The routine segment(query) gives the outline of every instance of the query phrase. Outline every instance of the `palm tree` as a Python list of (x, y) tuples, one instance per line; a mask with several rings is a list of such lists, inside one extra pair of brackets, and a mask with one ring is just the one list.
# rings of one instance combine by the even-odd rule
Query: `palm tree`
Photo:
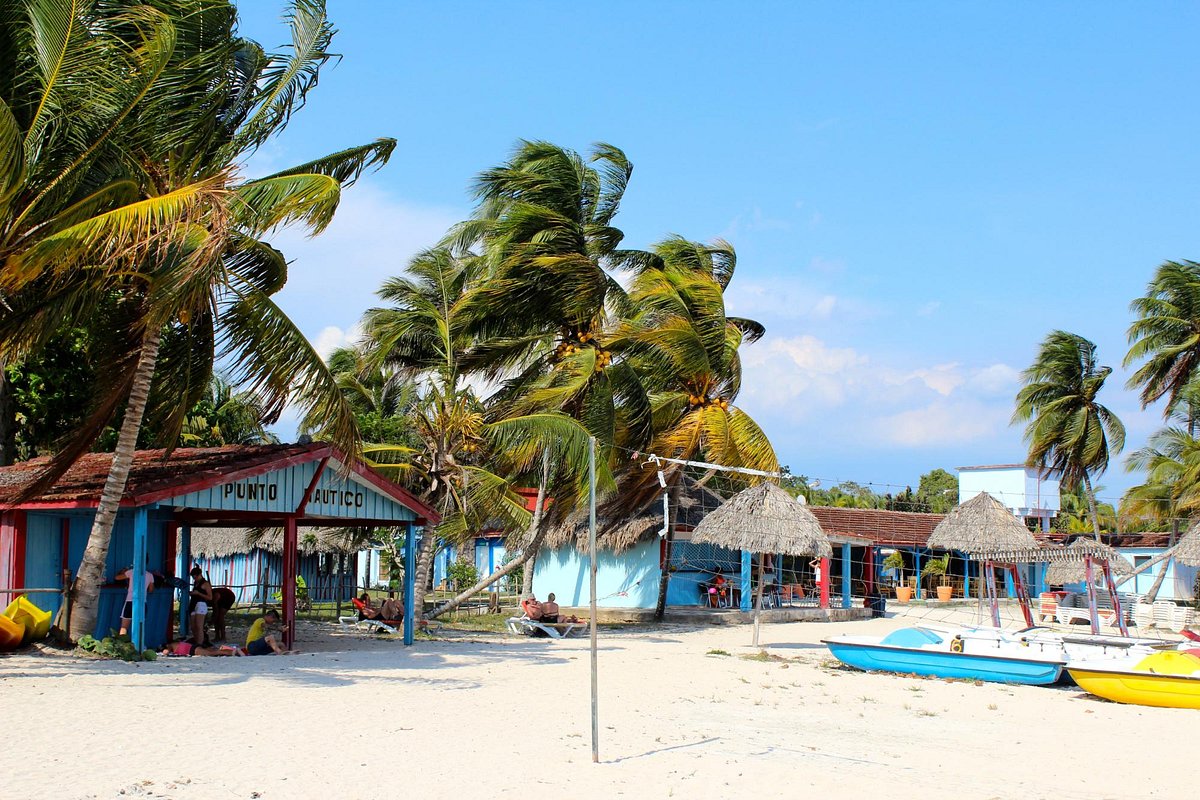
[(1180, 396), (1200, 366), (1200, 264), (1191, 261), (1169, 262), (1160, 265), (1148, 286), (1146, 295), (1133, 301), (1130, 307), (1136, 318), (1128, 330), (1130, 347), (1124, 361), (1126, 367), (1145, 360), (1128, 381), (1128, 388), (1139, 388), (1143, 408), (1165, 396), (1173, 408), (1180, 400)]
[(229, 444), (252, 445), (279, 443), (278, 438), (264, 428), (262, 421), (266, 416), (265, 410), (248, 394), (235, 391), (229, 382), (217, 375), (212, 375), (206, 396), (190, 410), (184, 422), (179, 439), (181, 444), (192, 447), (209, 447)]
[(1111, 454), (1119, 453), (1124, 446), (1125, 430), (1119, 419), (1096, 398), (1112, 368), (1096, 364), (1096, 344), (1080, 336), (1056, 329), (1042, 343), (1033, 364), (1021, 374), (1025, 385), (1018, 391), (1012, 423), (1028, 422), (1023, 436), (1029, 447), (1027, 464), (1059, 471), (1061, 485), (1070, 492), (1082, 483), (1085, 487), (1095, 538), (1100, 539), (1099, 517), (1091, 477), (1105, 472)]
[(549, 143), (522, 141), (508, 163), (479, 175), (475, 192), (480, 201), (474, 218), (458, 226), (447, 241), (460, 253), (474, 245), (482, 246), (481, 279), (472, 286), (463, 308), (464, 330), (475, 338), (466, 366), (491, 379), (507, 379), (495, 398), (503, 413), (525, 414), (540, 410), (559, 410), (577, 419), (599, 439), (608, 454), (612, 446), (638, 447), (649, 433), (649, 404), (636, 373), (612, 353), (607, 338), (614, 315), (627, 302), (622, 288), (609, 271), (629, 255), (617, 249), (624, 234), (613, 225), (633, 167), (621, 149), (605, 144), (595, 145), (589, 158)]
[[(418, 254), (408, 265), (408, 275), (387, 280), (378, 295), (390, 305), (369, 310), (364, 318), (364, 352), (357, 361), (371, 369), (385, 369), (420, 386), (408, 413), (418, 442), (410, 447), (390, 442), (368, 443), (363, 451), (381, 470), (393, 473), (443, 514), (438, 528), (422, 539), (415, 575), (414, 609), (424, 609), (424, 597), (437, 539), (463, 542), (491, 520), (501, 520), (511, 531), (528, 527), (532, 518), (509, 480), (533, 474), (551, 454), (562, 466), (562, 474), (580, 476), (587, 458), (587, 432), (569, 417), (553, 411), (492, 419), (465, 379), (464, 356), (473, 341), (463, 325), (466, 303), (482, 262), (475, 256), (459, 257), (444, 247)], [(435, 617), (522, 565), (541, 542), (539, 537), (519, 558), (433, 612)], [(561, 481), (578, 493), (584, 485), (579, 481)]]
[[(685, 460), (702, 459), (707, 462), (777, 473), (780, 465), (768, 438), (754, 420), (733, 404), (741, 388), (742, 369), (739, 349), (744, 341), (754, 341), (765, 332), (758, 322), (726, 316), (723, 293), (735, 271), (736, 255), (729, 243), (700, 244), (672, 236), (655, 246), (650, 256), (627, 261), (637, 270), (629, 293), (631, 313), (613, 338), (613, 348), (627, 358), (649, 390), (654, 430), (647, 450), (659, 456)], [(630, 475), (620, 496), (638, 508), (657, 492), (657, 475), (640, 469)], [(682, 470), (670, 466), (664, 472), (672, 498), (671, 509), (677, 509)], [(663, 570), (655, 616), (663, 617), (670, 570)], [(674, 536), (674, 513), (667, 527), (667, 559)]]
[[(286, 283), (286, 259), (260, 238), (281, 225), (298, 222), (317, 234), (331, 221), (342, 191), (368, 167), (386, 162), (395, 145), (392, 139), (352, 148), (258, 180), (239, 181), (235, 164), (284, 127), (316, 82), (333, 34), (321, 0), (294, 0), (289, 12), (293, 40), (289, 52), (267, 55), (259, 46), (235, 35), (236, 12), (226, 0), (166, 0), (158, 4), (174, 33), (153, 79), (138, 87), (139, 95), (120, 125), (118, 166), (139, 201), (67, 225), (9, 257), (2, 288), (38, 314), (29, 319), (34, 332), (91, 320), (81, 298), (116, 292), (127, 315), (128, 349), (96, 411), (30, 493), (55, 480), (90, 443), (123, 397), (128, 397), (114, 457), (79, 573), (71, 634), (75, 638), (92, 630), (111, 531), (145, 415), (159, 422), (168, 446), (178, 439), (188, 409), (204, 391), (215, 357), (228, 363), (231, 380), (250, 394), (272, 421), (291, 400), (327, 421), (322, 430), (353, 459), (359, 451), (354, 417), (319, 355), (270, 297)], [(3, 336), (0, 360), (29, 343), (29, 332), (22, 337)], [(126, 24), (124, 35), (141, 37)], [(164, 401), (151, 406), (152, 395)]]

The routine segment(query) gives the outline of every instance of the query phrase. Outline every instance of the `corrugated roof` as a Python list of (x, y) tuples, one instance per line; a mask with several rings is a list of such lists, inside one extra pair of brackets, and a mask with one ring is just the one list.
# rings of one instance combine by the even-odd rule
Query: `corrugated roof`
[(816, 516), (824, 531), (831, 537), (839, 535), (857, 537), (869, 540), (877, 545), (924, 546), (935, 527), (945, 516), (936, 514), (868, 509), (810, 506), (809, 510)]
[[(122, 502), (131, 504), (143, 503), (182, 493), (192, 486), (215, 483), (234, 475), (246, 477), (289, 465), (316, 460), (328, 456), (339, 460), (341, 455), (326, 443), (315, 442), (307, 444), (233, 445), (211, 448), (177, 448), (167, 457), (165, 449), (139, 450), (135, 454)], [(64, 504), (95, 505), (103, 488), (114, 456), (110, 453), (90, 453), (83, 456), (46, 492), (28, 504)], [(0, 468), (0, 507), (13, 504), (23, 490), (50, 462), (47, 456)], [(440, 517), (435, 511), (403, 489), (368, 469), (356, 467), (355, 472), (366, 476), (385, 493), (393, 496), (418, 514), (436, 522)]]

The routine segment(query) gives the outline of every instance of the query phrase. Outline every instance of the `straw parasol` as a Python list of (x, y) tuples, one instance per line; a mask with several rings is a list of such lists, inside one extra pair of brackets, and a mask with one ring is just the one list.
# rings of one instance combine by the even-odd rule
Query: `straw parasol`
[[(817, 518), (795, 498), (773, 483), (764, 483), (742, 491), (703, 518), (692, 532), (692, 542), (708, 543), (727, 548), (755, 553), (776, 553), (792, 555), (812, 555), (825, 558), (832, 557), (832, 547)], [(753, 645), (758, 647), (765, 558), (759, 560), (758, 585), (755, 606)]]
[[(1030, 553), (1039, 549), (1038, 543), (1032, 533), (999, 501), (986, 492), (980, 492), (976, 497), (955, 507), (935, 528), (928, 541), (928, 547), (946, 550), (956, 550), (967, 554), (978, 560), (994, 559), (1002, 555)], [(1020, 560), (1037, 560), (1032, 557)]]
[[(1108, 561), (1113, 575), (1127, 575), (1133, 572), (1132, 564), (1112, 547), (1093, 540), (1078, 539), (1066, 548), (1064, 555), (1069, 555), (1071, 560), (1052, 559), (1046, 573), (1046, 582), (1055, 585), (1082, 582), (1086, 580), (1086, 568), (1084, 560), (1085, 555), (1092, 555), (1098, 559)], [(1098, 568), (1094, 573), (1094, 577), (1099, 577), (1101, 573)]]
[(1172, 552), (1174, 559), (1180, 563), (1189, 566), (1200, 566), (1200, 521), (1189, 527), (1187, 532), (1179, 539)]
[(832, 557), (832, 549), (828, 538), (814, 515), (783, 489), (772, 483), (764, 483), (742, 491), (703, 518), (693, 531), (691, 538), (695, 543), (709, 543), (730, 549), (761, 553)]

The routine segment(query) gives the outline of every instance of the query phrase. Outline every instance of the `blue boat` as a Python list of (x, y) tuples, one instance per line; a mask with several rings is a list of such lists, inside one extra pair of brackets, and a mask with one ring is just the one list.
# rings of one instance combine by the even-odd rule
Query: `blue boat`
[(981, 636), (976, 632), (935, 631), (927, 628), (912, 627), (896, 630), (884, 637), (844, 635), (822, 640), (834, 656), (844, 663), (859, 669), (946, 678), (977, 680), (1010, 684), (1041, 685), (1052, 684), (1059, 680), (1065, 662), (1060, 654), (1041, 652), (1007, 636), (998, 631), (989, 636)]

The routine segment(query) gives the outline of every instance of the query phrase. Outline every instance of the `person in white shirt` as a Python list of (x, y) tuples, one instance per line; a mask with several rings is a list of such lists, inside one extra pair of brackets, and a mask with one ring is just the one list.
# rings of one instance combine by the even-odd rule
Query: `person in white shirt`
[[(131, 626), (133, 603), (134, 579), (134, 568), (130, 566), (118, 573), (117, 580), (128, 580), (128, 587), (120, 621), (120, 635), (126, 635)], [(142, 578), (145, 583), (147, 596), (153, 590), (154, 580), (152, 573), (147, 570), (142, 570)]]

